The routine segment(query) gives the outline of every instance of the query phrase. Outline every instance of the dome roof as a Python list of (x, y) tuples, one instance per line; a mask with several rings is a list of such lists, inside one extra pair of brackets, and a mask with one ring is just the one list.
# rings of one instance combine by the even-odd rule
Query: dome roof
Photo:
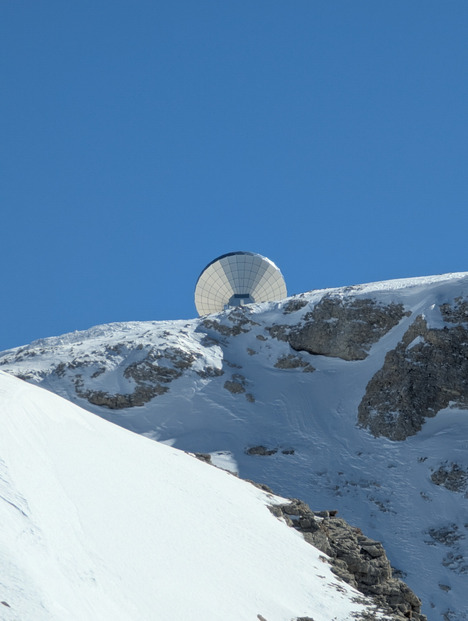
[(195, 304), (199, 314), (203, 315), (222, 311), (227, 306), (236, 306), (249, 303), (270, 301), (282, 299), (287, 296), (285, 281), (279, 269), (271, 260), (257, 253), (239, 251), (222, 255), (211, 262), (204, 268), (197, 281), (195, 292)]

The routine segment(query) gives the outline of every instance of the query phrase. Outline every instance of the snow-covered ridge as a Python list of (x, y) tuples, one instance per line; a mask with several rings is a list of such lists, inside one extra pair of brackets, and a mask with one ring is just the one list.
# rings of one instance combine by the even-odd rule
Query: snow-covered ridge
[(468, 571), (467, 521), (468, 465), (468, 272), (308, 292), (277, 303), (260, 304), (188, 321), (112, 324), (73, 334), (44, 340), (0, 354), (0, 368), (40, 385), (128, 429), (185, 450), (207, 453), (244, 477), (266, 483), (283, 496), (303, 498), (314, 509), (338, 509), (339, 514), (377, 540), (382, 540), (396, 569), (423, 600), (423, 610), (431, 621), (468, 619), (464, 585)]
[[(356, 285), (315, 290), (288, 298), (282, 302), (256, 304), (249, 306), (262, 311), (280, 309), (292, 299), (301, 298), (311, 301), (318, 300), (325, 295), (340, 296), (347, 296), (351, 292), (356, 295), (383, 293), (395, 294), (399, 291), (406, 290), (416, 290), (417, 296), (421, 287), (426, 291), (434, 285), (448, 285), (450, 289), (458, 284), (462, 285), (468, 277), (468, 272), (456, 272), (448, 274), (380, 281)], [(2, 353), (4, 354), (26, 348), (52, 347), (56, 346), (69, 345), (91, 339), (107, 338), (111, 337), (116, 333), (127, 334), (134, 334), (139, 332), (142, 326), (147, 330), (164, 326), (168, 326), (178, 329), (187, 328), (197, 324), (199, 320), (195, 319), (190, 321), (182, 320), (169, 321), (125, 322), (116, 322), (94, 326), (88, 330), (77, 331), (54, 337), (48, 337), (36, 340), (21, 347), (12, 348)]]

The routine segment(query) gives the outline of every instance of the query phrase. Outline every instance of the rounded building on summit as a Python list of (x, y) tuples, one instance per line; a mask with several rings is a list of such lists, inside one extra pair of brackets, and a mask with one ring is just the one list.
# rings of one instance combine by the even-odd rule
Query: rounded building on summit
[(284, 299), (287, 295), (286, 285), (282, 274), (278, 267), (269, 259), (257, 253), (238, 251), (222, 255), (210, 262), (201, 273), (197, 281), (195, 291), (195, 304), (199, 315), (204, 315), (219, 312), (229, 307), (243, 305), (258, 302), (264, 302)]

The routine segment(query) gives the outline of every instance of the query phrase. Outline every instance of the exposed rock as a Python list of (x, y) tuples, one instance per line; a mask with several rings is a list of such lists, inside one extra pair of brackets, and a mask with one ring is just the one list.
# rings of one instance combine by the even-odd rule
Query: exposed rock
[(227, 314), (227, 318), (230, 322), (243, 325), (258, 326), (260, 324), (251, 318), (255, 315), (249, 306), (237, 306), (229, 309)]
[[(262, 483), (258, 483), (254, 481), (248, 479), (244, 479), (245, 481), (250, 483), (259, 489), (260, 489), (272, 495), (274, 494), (273, 490), (267, 485)], [(269, 510), (270, 509), (272, 507), (268, 506)]]
[(293, 369), (302, 368), (304, 372), (314, 372), (315, 368), (309, 363), (296, 355), (291, 354), (280, 357), (274, 365), (275, 368), (284, 369)]
[(236, 336), (242, 333), (248, 332), (249, 330), (244, 328), (242, 324), (239, 323), (232, 326), (230, 326), (223, 324), (218, 321), (209, 319), (205, 319), (202, 323), (203, 327), (210, 329), (215, 330), (224, 336)]
[(444, 545), (449, 546), (453, 546), (460, 538), (465, 537), (458, 532), (458, 526), (455, 524), (450, 524), (436, 529), (436, 528), (431, 529), (427, 532), (433, 540)]
[(54, 370), (55, 374), (59, 377), (63, 377), (65, 373), (66, 369), (66, 366), (64, 362), (61, 362), (56, 366)]
[(253, 394), (249, 392), (248, 394), (246, 391), (246, 387), (247, 381), (245, 377), (238, 373), (232, 375), (232, 380), (226, 380), (224, 384), (224, 388), (233, 394), (244, 394), (247, 401), (251, 403), (255, 403), (255, 398)]
[(444, 487), (451, 491), (458, 492), (466, 492), (468, 489), (468, 472), (457, 464), (453, 462), (450, 467), (446, 464), (439, 467), (439, 469), (432, 473), (431, 478), (432, 482), (436, 484)]
[(347, 299), (324, 297), (312, 310), (304, 316), (304, 325), (292, 331), (289, 341), (293, 349), (300, 351), (304, 350), (310, 353), (342, 358), (346, 360), (361, 360), (367, 357), (371, 345), (377, 341), (400, 321), (405, 314), (403, 306), (399, 304), (381, 305), (370, 299)]
[(205, 347), (209, 348), (212, 347), (221, 346), (221, 341), (217, 338), (212, 337), (214, 336), (209, 336), (208, 334), (204, 334), (201, 340), (201, 344)]
[[(250, 318), (251, 311), (245, 307), (237, 307), (227, 312), (222, 322), (211, 319), (204, 319), (201, 323), (201, 327), (196, 329), (199, 331), (203, 328), (210, 330), (214, 330), (227, 337), (237, 336), (240, 334), (249, 332), (251, 326), (260, 325)], [(225, 321), (229, 321), (232, 325), (228, 325)]]
[(169, 347), (161, 351), (151, 349), (143, 360), (131, 364), (124, 370), (124, 377), (133, 379), (138, 384), (143, 383), (153, 383), (157, 382), (168, 383), (181, 376), (183, 371), (189, 368), (197, 358), (196, 355), (174, 347)]
[(439, 306), (440, 311), (444, 321), (451, 323), (468, 323), (468, 300), (464, 300), (462, 297), (454, 298), (454, 304), (445, 303)]
[(443, 565), (455, 573), (459, 574), (464, 575), (468, 574), (468, 563), (462, 554), (455, 552), (449, 552), (442, 561)]
[(202, 461), (211, 465), (213, 465), (211, 455), (208, 453), (194, 453), (195, 457), (201, 461)]
[(146, 383), (169, 383), (182, 375), (181, 371), (175, 368), (163, 365), (159, 365), (151, 361), (147, 357), (144, 361), (130, 364), (125, 370), (123, 374), (125, 378), (134, 380), (137, 384)]
[(94, 379), (105, 373), (106, 369), (103, 365), (102, 367), (98, 368), (91, 376), (92, 379)]
[(39, 381), (47, 376), (47, 372), (45, 371), (33, 371), (35, 372), (25, 373), (17, 373), (19, 372), (14, 373), (15, 377), (17, 377), (17, 378), (25, 381), (34, 383), (35, 382), (41, 382)]
[[(168, 347), (162, 350), (154, 348), (149, 349), (143, 359), (129, 364), (123, 371), (123, 377), (133, 382), (136, 386), (132, 392), (112, 394), (106, 391), (98, 389), (85, 389), (82, 374), (75, 374), (72, 380), (78, 397), (85, 399), (91, 404), (112, 409), (122, 409), (144, 405), (157, 396), (164, 394), (168, 391), (167, 384), (182, 376), (183, 372), (192, 366), (193, 362), (198, 358), (199, 354), (190, 353), (176, 347)], [(93, 362), (85, 360), (73, 360), (67, 364), (61, 363), (53, 371), (61, 378), (67, 370), (73, 371), (91, 366)], [(106, 360), (124, 356), (125, 344), (121, 343), (106, 347)], [(90, 378), (95, 379), (107, 371), (107, 367), (100, 365)], [(221, 370), (206, 368), (205, 372), (215, 375), (222, 374)], [(203, 374), (203, 370), (198, 373)]]
[(226, 380), (224, 384), (224, 388), (229, 391), (233, 394), (245, 393), (246, 391), (245, 387), (246, 379), (243, 375), (237, 373), (232, 375), (232, 380)]
[(243, 367), (242, 366), (236, 363), (234, 363), (225, 358), (224, 361), (225, 364), (231, 368), (235, 368), (239, 369)]
[(204, 379), (212, 377), (216, 377), (224, 375), (224, 371), (221, 369), (210, 366), (207, 366), (202, 369), (196, 371), (197, 375)]
[(296, 297), (289, 300), (283, 307), (283, 314), (289, 314), (298, 311), (307, 306), (308, 302), (305, 298)]
[(272, 449), (268, 449), (264, 446), (263, 445), (259, 445), (257, 446), (251, 447), (245, 450), (246, 455), (259, 455), (266, 456), (275, 454), (279, 451), (278, 450), (277, 448)]
[(287, 325), (281, 325), (275, 324), (270, 327), (266, 328), (269, 333), (271, 337), (275, 338), (278, 340), (288, 342), (289, 340), (289, 336), (292, 330), (291, 326)]
[(409, 618), (420, 621), (425, 621), (426, 617), (421, 614), (421, 602), (406, 584), (393, 576), (391, 566), (381, 543), (368, 538), (358, 529), (351, 526), (342, 519), (335, 517), (321, 517), (302, 501), (293, 499), (290, 503), (271, 507), (271, 512), (302, 533), (305, 539), (324, 553), (331, 557), (332, 570), (336, 575), (368, 597), (372, 598), (376, 604), (394, 619), (402, 619)]
[(429, 329), (424, 318), (420, 315), (410, 327), (397, 347), (386, 355), (384, 365), (374, 376), (369, 383), (358, 410), (358, 418), (360, 425), (368, 428), (377, 437), (383, 435), (393, 440), (403, 440), (419, 431), (426, 418), (435, 416), (437, 412), (451, 404), (461, 408), (468, 408), (468, 330), (460, 325), (438, 329)]
[(133, 393), (125, 394), (109, 394), (108, 392), (97, 390), (84, 390), (80, 382), (76, 380), (75, 385), (76, 392), (79, 397), (87, 400), (91, 404), (112, 409), (123, 409), (133, 407), (141, 406), (147, 403), (155, 397), (163, 394), (168, 391), (168, 387), (157, 384), (150, 386), (137, 386)]
[(348, 361), (365, 359), (372, 344), (376, 342), (399, 322), (406, 314), (402, 304), (396, 304), (382, 305), (371, 299), (341, 298), (337, 297), (325, 296), (315, 306), (312, 310), (304, 315), (302, 322), (295, 326), (274, 325), (270, 329), (270, 335), (275, 338), (286, 341), (297, 351), (306, 351), (311, 354), (338, 357)]

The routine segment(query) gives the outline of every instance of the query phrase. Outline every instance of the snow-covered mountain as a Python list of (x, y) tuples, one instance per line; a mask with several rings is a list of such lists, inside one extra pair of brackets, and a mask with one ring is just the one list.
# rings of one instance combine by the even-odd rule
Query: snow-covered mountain
[[(129, 323), (112, 324), (41, 341), (0, 354), (0, 368), (54, 392), (123, 427), (181, 449), (209, 454), (213, 462), (244, 477), (266, 484), (282, 496), (301, 498), (315, 510), (332, 509), (371, 537), (382, 542), (395, 569), (423, 601), (423, 610), (430, 621), (468, 619), (466, 584), (468, 572), (468, 274), (463, 273), (310, 292), (275, 303), (248, 306), (190, 321)], [(376, 583), (367, 589), (379, 593)]]
[(362, 619), (387, 619), (357, 591), (334, 576), (324, 556), (269, 509), (285, 502), (224, 471), (208, 465), (187, 454), (119, 428), (46, 391), (0, 372), (0, 412), (2, 432), (0, 436), (0, 618), (5, 621), (108, 621), (251, 620), (286, 621), (303, 617), (320, 621)]

